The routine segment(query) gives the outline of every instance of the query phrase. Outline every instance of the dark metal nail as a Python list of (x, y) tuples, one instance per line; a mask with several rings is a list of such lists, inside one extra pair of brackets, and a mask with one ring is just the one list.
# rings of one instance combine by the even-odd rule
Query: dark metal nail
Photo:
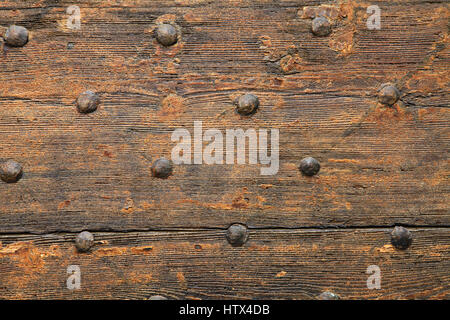
[(17, 162), (13, 160), (7, 160), (0, 165), (0, 177), (4, 182), (11, 183), (17, 182), (21, 177), (23, 172), (23, 169), (21, 165)]
[(86, 231), (82, 231), (84, 232), (79, 233), (76, 238), (75, 241), (75, 245), (78, 251), (82, 252), (86, 252), (90, 250), (94, 243), (94, 237), (91, 232)]
[(245, 225), (236, 223), (237, 224), (232, 224), (228, 229), (226, 235), (226, 237), (228, 241), (233, 247), (242, 246), (248, 239), (248, 230), (246, 226)]
[(392, 105), (396, 103), (398, 101), (400, 94), (399, 90), (393, 85), (389, 83), (386, 83), (381, 85), (379, 92), (378, 98), (380, 103), (387, 105)]
[(302, 159), (299, 165), (299, 169), (304, 175), (308, 176), (312, 176), (317, 174), (320, 170), (320, 163), (315, 159), (311, 157), (307, 157), (303, 159)]
[(160, 295), (156, 295), (149, 297), (148, 300), (169, 300), (165, 297)]
[(20, 47), (25, 45), (28, 41), (28, 31), (25, 27), (13, 25), (11, 25), (6, 31), (4, 37), (5, 43), (10, 46), (16, 47)]
[(167, 178), (172, 174), (173, 170), (173, 165), (171, 161), (165, 158), (158, 158), (152, 165), (151, 170), (154, 177), (161, 178)]
[(318, 298), (320, 300), (338, 300), (340, 299), (339, 296), (331, 292), (327, 291), (326, 291), (322, 293), (321, 293)]
[(77, 100), (77, 108), (80, 113), (88, 113), (93, 112), (97, 109), (99, 104), (100, 104), (100, 100), (99, 96), (95, 93), (89, 90), (86, 91), (80, 94)]
[(311, 29), (314, 35), (319, 36), (326, 36), (330, 34), (332, 29), (330, 21), (325, 17), (321, 16), (314, 18), (312, 22)]
[(156, 38), (158, 42), (164, 46), (170, 46), (176, 43), (178, 39), (178, 34), (177, 30), (173, 25), (169, 24), (161, 24), (157, 26), (156, 31)]
[(391, 242), (395, 248), (402, 250), (406, 249), (411, 245), (412, 241), (412, 235), (410, 231), (405, 228), (401, 226), (395, 226), (393, 231), (391, 233)]
[(237, 104), (236, 110), (239, 114), (244, 115), (248, 115), (252, 114), (256, 112), (259, 106), (259, 101), (258, 97), (252, 94), (247, 93), (239, 97), (236, 104)]

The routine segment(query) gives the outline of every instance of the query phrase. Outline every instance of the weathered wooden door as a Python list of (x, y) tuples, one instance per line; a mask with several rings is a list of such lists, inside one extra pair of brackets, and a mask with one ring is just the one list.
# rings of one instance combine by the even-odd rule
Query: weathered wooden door
[[(110, 1), (2, 0), (0, 4), (1, 45), (0, 58), (0, 153), (2, 180), (0, 184), (0, 299), (116, 299), (120, 298), (145, 299), (159, 295), (171, 299), (313, 299), (317, 298), (366, 299), (449, 299), (449, 291), (449, 94), (448, 1), (424, 1), (187, 0), (163, 1), (137, 0)], [(247, 134), (245, 149), (229, 149), (232, 131)], [(181, 160), (172, 156), (182, 148)]]

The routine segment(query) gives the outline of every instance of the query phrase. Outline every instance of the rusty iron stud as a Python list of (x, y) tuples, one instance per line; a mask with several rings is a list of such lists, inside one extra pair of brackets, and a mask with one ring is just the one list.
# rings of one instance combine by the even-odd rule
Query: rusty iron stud
[(338, 295), (334, 294), (335, 293), (328, 291), (326, 291), (322, 293), (318, 296), (319, 301), (320, 300), (338, 300), (340, 299)]
[(315, 159), (311, 157), (307, 157), (303, 159), (302, 159), (299, 166), (299, 170), (305, 175), (308, 176), (312, 176), (317, 174), (320, 170), (320, 163)]
[(381, 85), (379, 92), (378, 99), (380, 103), (391, 106), (397, 102), (399, 98), (400, 94), (399, 90), (393, 85), (389, 83), (386, 83)]
[(149, 296), (148, 300), (169, 300), (165, 297), (160, 295), (154, 295), (150, 297)]
[(237, 101), (237, 105), (236, 110), (239, 114), (244, 115), (250, 115), (256, 112), (259, 106), (259, 101), (258, 97), (252, 94), (247, 93), (239, 97)]
[(82, 231), (84, 232), (79, 233), (76, 238), (75, 241), (75, 245), (78, 251), (81, 252), (86, 252), (90, 250), (94, 243), (94, 237), (91, 232), (86, 231)]
[(320, 16), (313, 19), (311, 27), (312, 33), (317, 36), (321, 36), (321, 37), (329, 35), (331, 32), (331, 23), (326, 17)]
[(165, 158), (160, 158), (155, 161), (154, 162), (151, 167), (152, 175), (155, 177), (164, 179), (169, 177), (172, 174), (173, 170), (173, 165), (171, 161)]
[(11, 183), (17, 182), (21, 177), (23, 172), (23, 168), (22, 167), (19, 163), (11, 159), (4, 162), (0, 165), (0, 177), (4, 182)]
[(248, 239), (248, 230), (246, 226), (245, 225), (236, 223), (229, 226), (228, 231), (227, 229), (226, 237), (229, 243), (234, 247), (242, 246)]
[(77, 100), (77, 108), (80, 113), (90, 113), (95, 111), (100, 103), (100, 99), (98, 95), (92, 91), (88, 90), (80, 94)]
[(412, 235), (410, 231), (405, 228), (401, 226), (395, 226), (393, 231), (391, 233), (391, 242), (394, 247), (401, 250), (407, 249), (411, 244), (412, 242)]
[(167, 24), (162, 24), (158, 25), (155, 32), (156, 38), (159, 43), (164, 46), (170, 46), (176, 43), (178, 39), (178, 33), (176, 29), (173, 25), (169, 24), (165, 23)]
[(15, 47), (21, 47), (25, 45), (28, 41), (28, 31), (25, 27), (13, 25), (11, 25), (6, 31), (4, 37), (5, 43), (10, 46)]

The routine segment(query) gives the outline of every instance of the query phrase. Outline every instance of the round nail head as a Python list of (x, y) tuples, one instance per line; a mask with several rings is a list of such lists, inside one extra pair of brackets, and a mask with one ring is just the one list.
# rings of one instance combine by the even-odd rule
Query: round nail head
[(176, 29), (173, 25), (169, 24), (161, 24), (157, 26), (156, 31), (156, 38), (159, 43), (164, 46), (170, 46), (176, 43), (178, 39), (178, 33)]
[(17, 47), (21, 47), (25, 45), (28, 41), (28, 31), (25, 27), (13, 25), (11, 25), (6, 31), (4, 37), (5, 43), (10, 46)]
[(331, 292), (327, 291), (321, 293), (318, 298), (320, 300), (339, 300), (339, 296)]
[(226, 237), (229, 243), (234, 247), (241, 246), (248, 240), (248, 230), (246, 226), (241, 224), (232, 224), (228, 229), (226, 235)]
[(94, 237), (91, 232), (86, 231), (82, 231), (84, 232), (79, 233), (76, 238), (75, 243), (77, 250), (81, 252), (86, 252), (90, 250), (94, 243)]
[(398, 100), (400, 95), (399, 91), (394, 85), (390, 84), (383, 84), (380, 89), (378, 99), (379, 97), (379, 102), (386, 105), (391, 105), (395, 104)]
[(412, 242), (412, 236), (411, 232), (407, 229), (401, 226), (396, 226), (392, 232), (391, 235), (391, 242), (394, 247), (401, 250), (407, 249), (411, 244)]
[(4, 182), (11, 183), (17, 182), (21, 177), (23, 172), (23, 169), (21, 165), (17, 162), (13, 160), (7, 160), (0, 165), (0, 177)]
[(330, 21), (326, 18), (322, 16), (320, 16), (313, 19), (311, 27), (312, 33), (317, 36), (326, 36), (330, 34), (331, 32), (331, 25)]
[(259, 106), (259, 99), (255, 95), (247, 93), (239, 97), (237, 104), (237, 112), (242, 115), (248, 115), (252, 114), (256, 112)]
[(88, 90), (80, 94), (77, 100), (77, 108), (80, 113), (90, 113), (95, 111), (100, 103), (100, 99), (98, 95), (92, 91)]
[(302, 159), (300, 163), (299, 168), (302, 173), (307, 176), (313, 176), (317, 174), (320, 170), (320, 163), (315, 159), (311, 157), (307, 157), (303, 159)]
[(173, 170), (173, 166), (171, 161), (165, 158), (160, 158), (153, 162), (151, 169), (152, 173), (152, 175), (155, 177), (164, 179), (169, 177), (172, 174)]

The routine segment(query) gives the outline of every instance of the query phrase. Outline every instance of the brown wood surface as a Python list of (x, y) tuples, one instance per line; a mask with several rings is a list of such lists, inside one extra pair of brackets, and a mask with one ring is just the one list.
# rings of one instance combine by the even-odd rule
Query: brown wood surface
[[(12, 158), (24, 165), (24, 175), (17, 184), (0, 183), (0, 298), (144, 298), (156, 292), (174, 298), (313, 298), (329, 287), (344, 298), (449, 298), (449, 107), (449, 1), (275, 1), (271, 0), (79, 1), (29, 1), (3, 0), (0, 4), (0, 35), (12, 23), (28, 27), (31, 41), (21, 48), (0, 47), (0, 160)], [(178, 165), (169, 180), (154, 179), (149, 169), (154, 158), (169, 157), (174, 144), (169, 137), (176, 128), (192, 129), (194, 120), (202, 120), (204, 129), (273, 128), (280, 129), (280, 170), (275, 176), (260, 176), (260, 165)], [(163, 49), (152, 36), (156, 21), (176, 22), (183, 34), (175, 46)], [(406, 224), (414, 234), (414, 243), (405, 253), (389, 247), (388, 231), (396, 224)], [(330, 37), (314, 37), (310, 31), (310, 16), (326, 7), (336, 24)], [(241, 248), (231, 248), (223, 236), (226, 228), (237, 221), (251, 227), (251, 240)], [(233, 99), (246, 92), (256, 93), (262, 103), (258, 112), (249, 118), (234, 113)], [(100, 93), (102, 102), (97, 112), (86, 115), (77, 113), (74, 101), (87, 88)], [(76, 254), (72, 240), (80, 230), (91, 230), (101, 243), (89, 254)], [(377, 89), (384, 82), (396, 83), (401, 92), (401, 100), (391, 108), (377, 103)], [(78, 263), (83, 270), (83, 289), (73, 293), (65, 287), (67, 265)], [(321, 162), (321, 172), (313, 178), (302, 177), (296, 166), (304, 156), (313, 156)], [(379, 264), (383, 274), (382, 290), (367, 290), (365, 269), (371, 264)], [(367, 30), (367, 6), (378, 5), (382, 13), (382, 30)], [(68, 30), (66, 8), (76, 3), (81, 9), (81, 30)]]
[[(450, 299), (449, 230), (438, 228), (415, 228), (411, 230), (415, 237), (411, 248), (406, 251), (395, 250), (390, 243), (389, 229), (367, 229), (360, 230), (251, 230), (248, 241), (243, 247), (233, 248), (226, 242), (224, 230), (166, 232), (95, 233), (96, 244), (92, 253), (78, 254), (73, 245), (73, 234), (51, 234), (44, 236), (3, 236), (0, 257), (3, 261), (0, 288), (2, 298), (43, 299), (57, 298), (146, 299), (153, 295), (161, 295), (174, 299), (222, 299), (227, 298), (250, 299), (256, 298), (273, 299), (314, 299), (323, 291), (330, 290), (344, 299)], [(66, 286), (68, 265), (79, 265), (81, 272), (81, 290), (69, 291)], [(366, 283), (369, 276), (366, 271), (369, 265), (379, 265), (381, 272), (381, 290), (368, 290)]]

